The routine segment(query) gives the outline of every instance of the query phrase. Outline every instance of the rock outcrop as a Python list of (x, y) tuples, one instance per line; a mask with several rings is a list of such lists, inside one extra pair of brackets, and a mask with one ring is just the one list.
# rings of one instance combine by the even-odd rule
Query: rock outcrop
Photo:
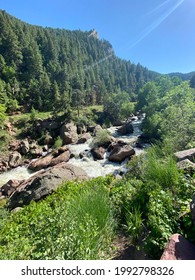
[(33, 161), (30, 163), (28, 168), (33, 171), (38, 171), (42, 169), (47, 169), (45, 168), (50, 167), (58, 164), (64, 162), (68, 162), (70, 158), (70, 153), (69, 149), (65, 146), (61, 147), (57, 150), (53, 151), (53, 153), (46, 156)]
[(175, 234), (170, 237), (170, 238), (162, 255), (160, 259), (163, 260), (195, 260), (195, 245), (194, 245), (184, 238), (182, 235), (178, 234)]
[(33, 176), (19, 185), (17, 189), (10, 197), (8, 202), (8, 206), (10, 210), (11, 210), (17, 207), (22, 207), (23, 205), (27, 205), (33, 200), (38, 201), (50, 194), (54, 191), (64, 182), (74, 180), (74, 179), (83, 180), (88, 178), (87, 174), (80, 168), (67, 163), (61, 163), (52, 167), (45, 171), (41, 171), (37, 174)]
[(62, 139), (64, 145), (69, 144), (76, 143), (78, 141), (77, 126), (72, 123), (67, 123), (69, 124), (65, 124), (61, 127), (60, 131), (60, 135)]

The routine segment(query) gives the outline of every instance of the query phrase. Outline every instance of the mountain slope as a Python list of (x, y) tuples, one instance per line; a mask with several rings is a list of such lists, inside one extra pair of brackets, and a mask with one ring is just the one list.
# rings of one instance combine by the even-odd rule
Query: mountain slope
[(58, 109), (64, 104), (71, 106), (75, 106), (79, 99), (84, 105), (101, 104), (106, 92), (113, 92), (119, 90), (128, 92), (131, 99), (133, 99), (141, 86), (146, 82), (155, 78), (158, 74), (138, 65), (133, 64), (129, 61), (122, 60), (115, 56), (113, 49), (110, 43), (104, 40), (99, 40), (96, 30), (91, 30), (87, 32), (78, 31), (71, 31), (60, 29), (44, 28), (27, 24), (11, 16), (4, 11), (0, 10), (0, 103), (5, 103), (9, 111), (14, 110), (18, 104), (22, 106), (27, 110), (33, 107), (41, 111), (45, 110)]

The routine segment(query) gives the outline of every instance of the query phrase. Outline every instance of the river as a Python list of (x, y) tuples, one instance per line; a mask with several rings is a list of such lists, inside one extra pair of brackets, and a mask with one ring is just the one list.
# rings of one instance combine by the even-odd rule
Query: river
[[(108, 155), (106, 152), (103, 160), (94, 161), (94, 160), (90, 152), (90, 145), (91, 140), (83, 144), (75, 144), (69, 145), (69, 149), (75, 156), (68, 161), (72, 164), (81, 167), (87, 173), (90, 178), (101, 176), (104, 176), (108, 174), (118, 174), (125, 173), (127, 169), (126, 166), (128, 159), (120, 163), (114, 163), (107, 160)], [(134, 144), (137, 140), (141, 133), (141, 124), (143, 119), (136, 118), (132, 123), (134, 128), (134, 132), (130, 134), (124, 136), (120, 136), (117, 132), (117, 127), (112, 127), (108, 128), (108, 132), (109, 131), (113, 137), (120, 139), (134, 146)], [(29, 178), (33, 173), (24, 166), (18, 167), (7, 172), (0, 174), (0, 188), (4, 184), (11, 179), (23, 180)], [(136, 155), (138, 155), (144, 152), (144, 148), (142, 149), (134, 147)], [(79, 156), (80, 153), (84, 153), (86, 155), (81, 159)]]

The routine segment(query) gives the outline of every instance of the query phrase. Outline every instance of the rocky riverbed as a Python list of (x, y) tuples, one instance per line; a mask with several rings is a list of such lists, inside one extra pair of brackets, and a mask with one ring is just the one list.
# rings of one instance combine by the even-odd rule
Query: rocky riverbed
[[(77, 134), (77, 127), (72, 123), (63, 125), (60, 130), (60, 134), (63, 141), (63, 146), (57, 149), (51, 150), (48, 146), (38, 147), (35, 142), (27, 139), (13, 143), (10, 147), (12, 151), (8, 159), (1, 161), (2, 170), (9, 170), (0, 174), (0, 197), (9, 197), (10, 204), (10, 209), (27, 204), (33, 199), (37, 201), (51, 192), (64, 181), (76, 179), (84, 179), (112, 174), (116, 174), (123, 175), (126, 171), (126, 164), (132, 156), (140, 154), (144, 151), (144, 145), (138, 141), (141, 131), (140, 127), (142, 122), (142, 118), (135, 117), (119, 127), (112, 127), (107, 130), (111, 133), (109, 141), (103, 145), (99, 145), (94, 148), (90, 145), (98, 131), (103, 129), (99, 125), (88, 130), (84, 130), (81, 134)], [(33, 157), (38, 157), (31, 160), (24, 160), (24, 155), (32, 153)]]

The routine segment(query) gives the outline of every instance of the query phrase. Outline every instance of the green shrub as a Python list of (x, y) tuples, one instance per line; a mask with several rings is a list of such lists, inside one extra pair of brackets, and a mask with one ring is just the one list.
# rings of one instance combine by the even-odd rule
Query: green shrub
[(130, 234), (132, 237), (134, 242), (136, 242), (139, 238), (141, 236), (141, 232), (143, 228), (143, 221), (144, 223), (143, 217), (142, 219), (143, 214), (140, 210), (140, 207), (136, 205), (132, 207), (131, 211), (130, 212), (127, 208), (126, 215), (126, 222), (125, 226), (124, 226), (128, 234)]
[(178, 213), (174, 207), (174, 198), (171, 192), (167, 190), (167, 191), (162, 190), (161, 188), (156, 185), (153, 191), (150, 192), (147, 213), (147, 222), (146, 224), (149, 232), (145, 242), (145, 248), (151, 259), (159, 259), (165, 247), (166, 243), (171, 235), (179, 230), (178, 225)]
[(30, 119), (32, 122), (36, 120), (37, 119), (38, 111), (33, 108), (35, 107), (32, 107), (30, 114)]
[(108, 130), (104, 129), (100, 129), (102, 130), (97, 131), (96, 135), (93, 139), (92, 143), (91, 144), (92, 147), (95, 147), (107, 145), (110, 141), (111, 140), (111, 136)]
[(172, 157), (163, 158), (163, 159), (159, 158), (159, 157), (155, 149), (155, 147), (149, 149), (147, 154), (147, 158), (144, 162), (143, 169), (143, 177), (144, 181), (149, 182), (153, 182), (165, 188), (169, 189), (170, 188), (174, 189), (174, 187), (178, 185), (179, 177), (179, 173), (175, 162)]
[(5, 156), (6, 153), (8, 153), (8, 146), (11, 139), (11, 137), (7, 131), (3, 130), (1, 130), (0, 133), (0, 155)]
[(63, 142), (60, 136), (58, 136), (57, 139), (56, 138), (53, 148), (54, 146), (54, 149), (60, 148), (63, 144)]

